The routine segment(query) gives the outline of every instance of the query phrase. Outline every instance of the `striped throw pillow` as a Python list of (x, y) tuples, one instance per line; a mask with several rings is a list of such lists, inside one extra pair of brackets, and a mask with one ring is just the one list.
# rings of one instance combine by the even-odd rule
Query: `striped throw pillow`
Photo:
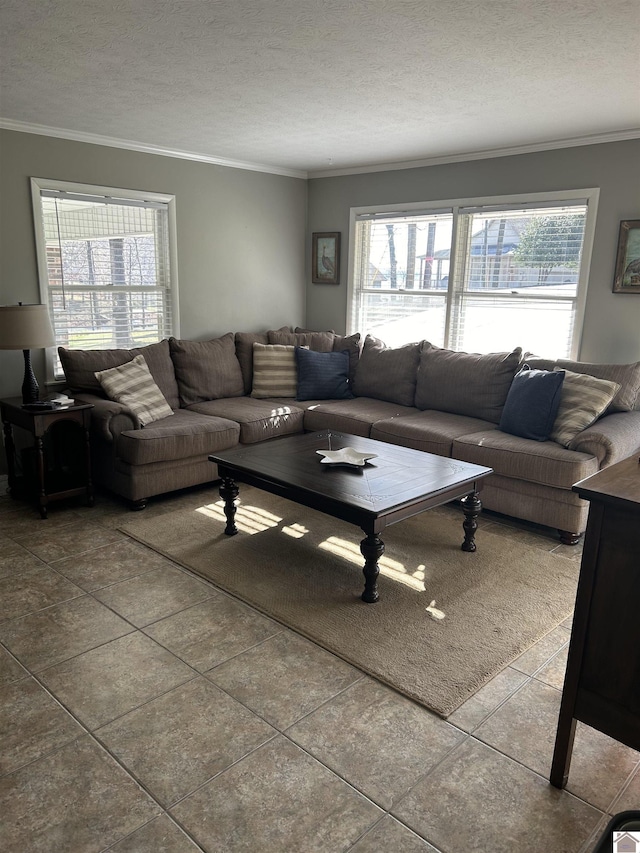
[(565, 447), (581, 432), (597, 420), (610, 404), (620, 388), (619, 383), (599, 379), (587, 374), (579, 374), (565, 369), (565, 377), (562, 387), (562, 394), (557, 416), (549, 438)]
[(295, 347), (287, 345), (269, 345), (253, 342), (253, 383), (251, 396), (255, 398), (288, 397), (295, 398), (297, 390), (297, 367), (295, 357)]
[(151, 374), (143, 355), (138, 355), (125, 364), (101, 371), (95, 373), (96, 378), (109, 398), (124, 405), (136, 416), (143, 427), (153, 422), (174, 414)]

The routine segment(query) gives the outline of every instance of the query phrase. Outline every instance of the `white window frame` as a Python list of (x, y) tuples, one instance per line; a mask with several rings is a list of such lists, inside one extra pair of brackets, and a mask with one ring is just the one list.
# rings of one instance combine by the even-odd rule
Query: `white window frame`
[[(41, 303), (49, 305), (49, 283), (41, 197), (41, 190), (51, 190), (95, 196), (106, 196), (118, 199), (128, 199), (166, 204), (168, 208), (168, 241), (170, 280), (169, 296), (171, 308), (172, 332), (178, 338), (180, 334), (178, 286), (176, 208), (175, 195), (79, 183), (32, 177), (30, 181), (32, 198), (37, 264)], [(46, 384), (60, 384), (60, 378), (56, 378), (54, 373), (55, 365), (56, 347), (46, 348)]]
[(579, 356), (581, 343), (599, 196), (599, 187), (590, 188), (495, 196), (450, 199), (419, 202), (360, 206), (350, 208), (348, 262), (347, 304), (346, 328), (347, 334), (366, 333), (366, 329), (359, 329), (355, 318), (358, 294), (355, 278), (356, 223), (358, 216), (366, 214), (427, 214), (451, 211), (453, 215), (453, 224), (447, 307), (446, 335), (449, 336), (449, 320), (455, 276), (454, 271), (458, 265), (456, 240), (460, 210), (465, 208), (527, 205), (531, 206), (567, 202), (587, 201), (587, 209), (581, 262), (575, 300), (575, 316), (569, 357), (576, 360)]

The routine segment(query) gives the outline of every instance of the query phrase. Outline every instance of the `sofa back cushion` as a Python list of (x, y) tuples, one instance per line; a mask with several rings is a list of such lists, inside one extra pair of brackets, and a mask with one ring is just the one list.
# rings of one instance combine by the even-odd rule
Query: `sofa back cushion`
[(369, 397), (407, 406), (413, 406), (416, 388), (416, 376), (420, 355), (421, 342), (411, 343), (398, 348), (387, 348), (383, 341), (367, 334), (355, 373), (353, 384), (353, 390), (356, 396)]
[(285, 331), (280, 329), (276, 332), (268, 332), (270, 344), (280, 344), (287, 346), (306, 347), (314, 352), (342, 352), (346, 350), (349, 354), (349, 381), (353, 383), (360, 356), (360, 333), (358, 332), (354, 335), (336, 335), (334, 331), (322, 332), (315, 332), (310, 329), (296, 328), (295, 332)]
[[(235, 339), (236, 355), (240, 364), (244, 383), (244, 391), (245, 395), (250, 395), (252, 390), (253, 376), (253, 343), (258, 342), (262, 344), (269, 344), (268, 334), (270, 333), (266, 331), (262, 333), (256, 332), (236, 332)], [(291, 332), (291, 326), (282, 326), (277, 332)]]
[(170, 338), (170, 348), (179, 390), (180, 402), (183, 407), (208, 400), (240, 396), (244, 395), (244, 383), (239, 361), (236, 356), (234, 337), (234, 333), (228, 333), (221, 337), (206, 341), (192, 341)]
[(556, 367), (576, 373), (589, 375), (602, 380), (618, 383), (620, 388), (608, 407), (608, 412), (619, 412), (640, 409), (640, 362), (625, 364), (599, 364), (562, 359), (546, 359), (527, 355), (525, 357), (529, 367), (546, 370), (552, 370)]
[(423, 410), (431, 409), (478, 418), (498, 424), (514, 376), (519, 366), (521, 349), (517, 348), (510, 352), (483, 354), (457, 352), (439, 348), (425, 341), (423, 345), (417, 375), (415, 406)]
[(235, 343), (236, 355), (240, 365), (243, 378), (244, 390), (244, 395), (250, 395), (252, 390), (253, 376), (253, 344), (257, 342), (263, 345), (268, 344), (268, 338), (267, 333), (235, 333)]
[(294, 332), (278, 330), (278, 331), (268, 331), (269, 344), (275, 345), (296, 346), (305, 347), (311, 350), (319, 352), (331, 352), (333, 349), (333, 340), (335, 336), (333, 332)]
[(59, 347), (58, 351), (69, 389), (80, 391), (87, 391), (101, 396), (105, 396), (101, 385), (94, 373), (119, 366), (130, 361), (137, 355), (143, 356), (153, 379), (160, 389), (168, 404), (173, 409), (180, 408), (179, 396), (174, 367), (171, 357), (169, 341), (165, 339), (145, 347), (130, 349), (78, 350)]

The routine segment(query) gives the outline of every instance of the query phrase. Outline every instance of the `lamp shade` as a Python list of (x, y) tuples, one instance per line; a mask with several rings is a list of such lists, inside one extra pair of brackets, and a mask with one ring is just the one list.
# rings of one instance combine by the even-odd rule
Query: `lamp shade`
[(55, 339), (47, 306), (43, 304), (31, 304), (27, 305), (17, 304), (19, 305), (0, 306), (0, 350), (26, 350), (43, 348), (55, 345)]

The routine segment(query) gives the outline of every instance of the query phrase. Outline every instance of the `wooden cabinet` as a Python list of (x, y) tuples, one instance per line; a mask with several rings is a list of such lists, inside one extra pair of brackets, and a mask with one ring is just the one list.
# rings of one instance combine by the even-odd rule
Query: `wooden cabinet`
[[(0, 399), (0, 409), (4, 430), (9, 489), (12, 496), (32, 496), (37, 499), (42, 519), (47, 517), (47, 505), (49, 501), (86, 493), (88, 505), (93, 505), (93, 495), (90, 462), (90, 441), (89, 437), (91, 404), (70, 400), (54, 409), (33, 411), (23, 407), (21, 398)], [(13, 429), (25, 431), (32, 439), (31, 446), (18, 450)]]
[(640, 459), (635, 455), (576, 484), (572, 489), (590, 503), (565, 680), (550, 779), (555, 787), (563, 787), (567, 781), (577, 719), (640, 751), (640, 554), (638, 548), (640, 524)]

